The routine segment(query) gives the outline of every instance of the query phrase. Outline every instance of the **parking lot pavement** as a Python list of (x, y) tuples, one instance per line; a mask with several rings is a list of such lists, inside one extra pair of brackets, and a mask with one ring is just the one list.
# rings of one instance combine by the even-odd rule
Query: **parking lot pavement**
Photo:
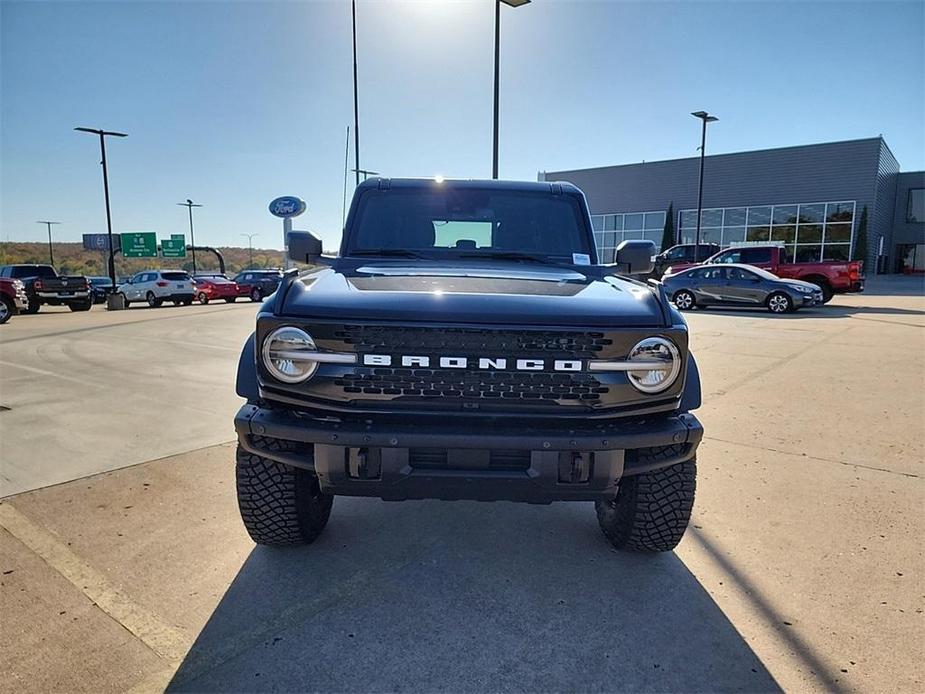
[(234, 439), (231, 419), (239, 404), (232, 384), (241, 345), (252, 329), (257, 305), (248, 301), (231, 304), (213, 304), (108, 312), (98, 305), (87, 313), (73, 313), (65, 308), (44, 307), (37, 315), (17, 316), (0, 328), (0, 405), (10, 409), (0, 412), (0, 497)]
[[(395, 690), (762, 691), (772, 690), (923, 691), (923, 638), (925, 391), (925, 300), (918, 291), (838, 297), (826, 308), (776, 318), (762, 312), (696, 311), (688, 316), (704, 384), (706, 437), (699, 455), (698, 493), (692, 526), (676, 552), (652, 557), (616, 553), (600, 536), (590, 504), (525, 505), (336, 499), (329, 528), (313, 546), (289, 550), (254, 548), (241, 527), (234, 500), (233, 444), (196, 445), (181, 454), (8, 498), (0, 504), (0, 588), (4, 637), (0, 650), (1, 691)], [(242, 338), (253, 312), (228, 306), (226, 316), (213, 316), (202, 315), (171, 329), (187, 337), (237, 324)], [(103, 431), (95, 440), (99, 447), (122, 438)], [(110, 331), (144, 332), (141, 324)]]

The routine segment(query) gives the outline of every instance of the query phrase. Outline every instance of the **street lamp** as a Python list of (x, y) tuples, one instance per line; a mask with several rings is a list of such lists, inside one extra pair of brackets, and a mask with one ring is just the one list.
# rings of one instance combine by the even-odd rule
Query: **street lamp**
[(356, 0), (352, 0), (351, 6), (352, 10), (353, 63), (354, 121), (355, 177), (355, 183), (359, 186), (360, 164), (360, 152), (358, 106), (357, 64), (356, 16)]
[(698, 201), (695, 245), (693, 259), (695, 265), (699, 259), (699, 248), (701, 236), (701, 224), (704, 168), (706, 132), (707, 124), (718, 120), (718, 118), (710, 115), (704, 111), (697, 111), (690, 114), (702, 121), (702, 138), (700, 150), (699, 184)]
[[(75, 130), (99, 135), (101, 154), (101, 162), (103, 174), (104, 191), (107, 221), (109, 256), (108, 266), (111, 283), (111, 297), (115, 297), (116, 291), (114, 252), (108, 182), (108, 173), (105, 148), (105, 136), (122, 137), (128, 137), (125, 133), (82, 127), (76, 127)], [(107, 307), (111, 308), (117, 305), (114, 300), (110, 303), (108, 299)]]
[(248, 238), (249, 248), (249, 269), (253, 269), (253, 258), (252, 237), (259, 235), (259, 233), (255, 233), (249, 234), (245, 233), (241, 233), (242, 236), (246, 236)]
[(196, 204), (191, 200), (187, 198), (186, 202), (180, 203), (176, 205), (188, 207), (189, 215), (189, 221), (191, 241), (192, 260), (193, 270), (193, 274), (195, 277), (196, 271), (195, 244), (193, 226), (193, 222), (192, 207), (201, 207), (204, 205)]
[(532, 0), (495, 0), (495, 24), (494, 61), (494, 93), (493, 116), (493, 150), (492, 179), (498, 179), (499, 143), (499, 102), (500, 38), (500, 7), (502, 2), (507, 5), (514, 8), (527, 4)]
[(49, 262), (53, 267), (54, 263), (53, 252), (52, 240), (51, 225), (58, 225), (62, 222), (52, 221), (40, 220), (35, 223), (44, 224), (47, 226), (48, 234), (49, 256)]

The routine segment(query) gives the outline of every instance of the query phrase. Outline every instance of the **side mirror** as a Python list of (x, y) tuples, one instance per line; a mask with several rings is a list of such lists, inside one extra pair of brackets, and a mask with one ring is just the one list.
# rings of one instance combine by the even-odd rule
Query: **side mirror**
[(299, 262), (313, 264), (322, 254), (322, 240), (309, 231), (292, 231), (287, 234), (288, 254), (290, 259)]
[(654, 242), (645, 240), (625, 240), (620, 243), (616, 250), (616, 264), (621, 267), (622, 271), (631, 275), (652, 273), (654, 267), (653, 258), (656, 253), (656, 247)]

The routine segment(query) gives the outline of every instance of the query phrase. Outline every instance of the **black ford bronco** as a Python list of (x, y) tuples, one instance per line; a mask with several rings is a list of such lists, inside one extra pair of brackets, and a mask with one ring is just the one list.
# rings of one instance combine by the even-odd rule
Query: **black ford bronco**
[(691, 411), (700, 406), (700, 382), (684, 319), (669, 303), (658, 281), (640, 282), (630, 277), (651, 272), (655, 245), (648, 241), (623, 241), (613, 266), (598, 266), (588, 209), (582, 192), (569, 183), (371, 179), (356, 188), (338, 258), (323, 257), (320, 240), (306, 231), (289, 235), (290, 258), (327, 268), (306, 272), (290, 271), (258, 312), (256, 330), (246, 343), (238, 366), (237, 393), (247, 401), (235, 418), (238, 441), (236, 473), (239, 507), (245, 526), (256, 543), (278, 545), (312, 542), (326, 526), (335, 495), (370, 496), (390, 500), (423, 499), (511, 500), (531, 502), (594, 501), (603, 534), (618, 548), (641, 551), (669, 551), (679, 542), (689, 522), (695, 491), (695, 453), (704, 431)]

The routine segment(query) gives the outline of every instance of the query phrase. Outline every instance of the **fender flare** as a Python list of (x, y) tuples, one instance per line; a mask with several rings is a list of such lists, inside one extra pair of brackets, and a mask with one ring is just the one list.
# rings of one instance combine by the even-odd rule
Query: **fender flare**
[(259, 389), (257, 377), (257, 371), (255, 349), (255, 334), (251, 333), (244, 345), (238, 363), (236, 381), (236, 394), (250, 402), (257, 402), (259, 398)]
[(698, 408), (702, 405), (701, 383), (698, 368), (693, 354), (689, 354), (685, 382), (685, 386), (679, 406), (679, 410), (684, 411), (690, 411)]

